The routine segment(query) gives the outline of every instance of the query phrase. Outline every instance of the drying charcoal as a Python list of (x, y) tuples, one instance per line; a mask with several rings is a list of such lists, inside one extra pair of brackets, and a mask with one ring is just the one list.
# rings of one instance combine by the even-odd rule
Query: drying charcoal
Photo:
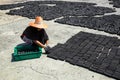
[[(77, 26), (82, 27), (87, 27), (87, 28), (99, 30), (107, 32), (114, 34), (120, 34), (119, 28), (119, 24), (120, 20), (119, 19), (119, 15), (111, 15), (99, 17), (94, 17), (97, 15), (101, 15), (99, 16), (106, 14), (106, 13), (110, 13), (115, 12), (115, 10), (111, 8), (98, 6), (97, 7), (95, 3), (78, 2), (74, 2), (60, 1), (32, 1), (28, 2), (8, 5), (0, 5), (0, 9), (2, 10), (11, 9), (7, 14), (12, 15), (17, 15), (30, 18), (30, 19), (34, 19), (35, 17), (39, 15), (43, 17), (46, 20), (51, 20), (55, 19), (55, 23), (56, 22), (64, 24), (68, 24)], [(16, 8), (18, 7), (22, 7), (19, 9), (13, 9), (11, 8)], [(62, 19), (57, 19), (60, 18), (63, 17)]]
[(109, 0), (110, 2), (108, 3), (113, 4), (114, 7), (119, 8), (120, 8), (120, 0)]
[(115, 10), (110, 8), (105, 7), (95, 6), (97, 4), (93, 3), (78, 2), (74, 2), (58, 1), (32, 1), (28, 2), (22, 3), (7, 5), (0, 5), (0, 9), (3, 10), (19, 7), (23, 7), (24, 8), (9, 10), (11, 11), (6, 14), (15, 15), (19, 15), (25, 17), (27, 17), (31, 19), (31, 18), (34, 19), (35, 17), (35, 16), (39, 15), (43, 17), (46, 20), (51, 20), (64, 16), (62, 17), (69, 16), (88, 16), (103, 15), (106, 13), (110, 13), (115, 12)]
[(61, 19), (57, 19), (55, 22), (61, 23), (64, 24), (74, 25), (77, 26), (84, 27), (97, 30), (104, 31), (112, 34), (116, 34), (120, 35), (120, 15), (105, 15), (107, 16), (97, 17), (91, 17), (93, 16), (85, 17), (65, 17)]
[(50, 54), (46, 55), (51, 58), (68, 62), (71, 64), (84, 67), (86, 68), (105, 75), (118, 79), (120, 79), (119, 73), (120, 75), (120, 68), (119, 70), (120, 64), (119, 62), (120, 58), (120, 50), (119, 46), (120, 44), (120, 40), (116, 37), (111, 37), (103, 35), (93, 34), (84, 32), (80, 32), (74, 36), (67, 41), (63, 44), (59, 44), (55, 46), (50, 50)]

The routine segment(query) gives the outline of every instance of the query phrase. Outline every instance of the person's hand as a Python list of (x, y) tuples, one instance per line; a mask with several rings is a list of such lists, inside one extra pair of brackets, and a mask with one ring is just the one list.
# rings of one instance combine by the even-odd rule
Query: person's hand
[(41, 47), (45, 49), (45, 48), (48, 46), (44, 45)]
[(49, 54), (49, 50), (51, 49), (50, 46), (47, 46), (43, 49), (45, 49), (46, 54)]
[(46, 50), (44, 51), (47, 51), (51, 49), (50, 46), (46, 46), (44, 49)]

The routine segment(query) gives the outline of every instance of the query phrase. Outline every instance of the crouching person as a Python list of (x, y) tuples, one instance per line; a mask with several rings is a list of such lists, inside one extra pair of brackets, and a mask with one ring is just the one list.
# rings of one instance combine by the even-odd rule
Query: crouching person
[(45, 30), (46, 27), (47, 29), (47, 25), (45, 23), (44, 25), (43, 18), (39, 16), (37, 16), (34, 22), (30, 22), (28, 27), (24, 30), (22, 35), (21, 36), (22, 40), (27, 43), (27, 44), (36, 46), (40, 46), (40, 47), (45, 49), (46, 54), (50, 53), (48, 52), (50, 48), (48, 45), (49, 38)]

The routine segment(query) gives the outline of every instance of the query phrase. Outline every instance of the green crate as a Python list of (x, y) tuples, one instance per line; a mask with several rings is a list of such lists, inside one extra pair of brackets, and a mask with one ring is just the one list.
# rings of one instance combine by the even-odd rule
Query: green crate
[(14, 48), (13, 59), (14, 61), (18, 61), (23, 60), (36, 58), (40, 58), (40, 57), (42, 53), (42, 48), (40, 47), (27, 45), (19, 45), (21, 46), (17, 46)]

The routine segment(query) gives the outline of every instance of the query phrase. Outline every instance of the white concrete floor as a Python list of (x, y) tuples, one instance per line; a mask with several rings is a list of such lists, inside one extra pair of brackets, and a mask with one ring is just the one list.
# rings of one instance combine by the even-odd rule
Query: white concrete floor
[[(25, 29), (30, 21), (33, 21), (30, 19), (18, 16), (11, 16), (4, 13), (7, 11), (3, 10), (0, 10), (0, 51), (0, 80), (116, 80), (114, 79), (88, 70), (88, 69), (77, 66), (72, 65), (66, 62), (52, 59), (45, 56), (47, 55), (43, 54), (41, 57), (41, 58), (29, 60), (22, 61), (16, 62), (11, 62), (11, 55), (13, 52), (14, 47), (18, 44), (23, 42), (19, 37), (24, 29)], [(50, 39), (50, 45), (51, 47), (56, 45), (58, 43), (63, 43), (67, 41), (70, 37), (76, 34), (81, 31), (89, 32), (94, 33), (111, 36), (115, 36), (119, 38), (120, 38), (120, 37), (116, 35), (112, 35), (108, 33), (102, 32), (104, 31), (99, 31), (86, 28), (78, 27), (56, 23), (53, 21), (45, 21), (45, 23), (49, 26), (46, 30), (49, 35)], [(67, 1), (77, 1), (92, 2), (96, 3), (100, 6), (106, 6), (114, 8), (111, 6), (113, 5), (109, 5), (108, 0), (86, 0), (64, 0)], [(119, 8), (118, 11), (114, 14), (118, 14), (119, 12)], [(4, 1), (5, 3), (5, 0), (1, 0)]]

